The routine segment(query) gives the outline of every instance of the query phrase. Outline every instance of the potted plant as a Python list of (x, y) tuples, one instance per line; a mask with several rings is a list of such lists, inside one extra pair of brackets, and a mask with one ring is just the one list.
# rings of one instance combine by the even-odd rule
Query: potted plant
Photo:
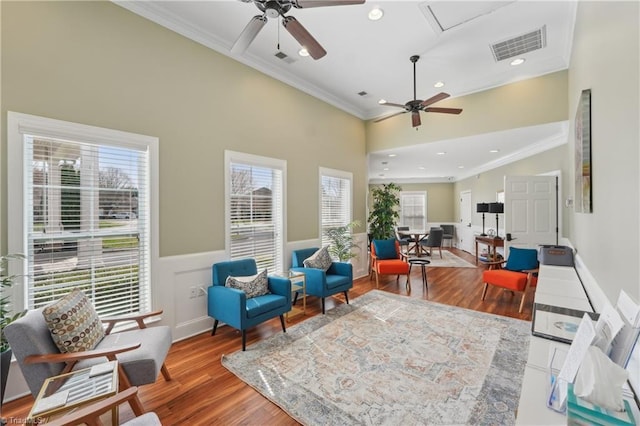
[(370, 239), (384, 239), (393, 238), (395, 235), (394, 227), (399, 217), (399, 211), (398, 213), (400, 199), (397, 193), (402, 189), (394, 183), (390, 183), (372, 188), (371, 193), (373, 200), (373, 206), (368, 218), (369, 222), (369, 227)]
[(329, 228), (325, 230), (325, 236), (331, 240), (331, 243), (328, 250), (331, 256), (341, 262), (347, 262), (352, 258), (356, 256), (352, 251), (353, 248), (357, 248), (357, 246), (354, 242), (352, 232), (353, 228), (360, 226), (360, 222), (356, 220), (348, 224), (341, 226)]
[(5, 336), (4, 331), (5, 327), (25, 314), (26, 310), (12, 315), (11, 304), (11, 294), (6, 294), (6, 290), (12, 286), (19, 275), (4, 275), (8, 269), (8, 262), (13, 259), (24, 259), (24, 256), (19, 254), (8, 254), (0, 257), (0, 274), (2, 293), (0, 300), (0, 362), (1, 366), (0, 375), (1, 384), (0, 403), (3, 401), (8, 375), (12, 353), (11, 349)]

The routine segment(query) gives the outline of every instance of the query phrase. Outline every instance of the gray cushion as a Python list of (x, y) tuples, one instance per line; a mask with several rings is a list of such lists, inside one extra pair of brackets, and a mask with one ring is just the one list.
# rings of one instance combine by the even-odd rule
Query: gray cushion
[(4, 331), (8, 341), (22, 371), (24, 377), (34, 398), (37, 397), (42, 385), (47, 378), (60, 374), (64, 368), (65, 363), (42, 363), (32, 364), (25, 366), (23, 362), (26, 357), (31, 355), (59, 353), (59, 350), (53, 340), (42, 313), (41, 309), (30, 311), (23, 317), (7, 326)]
[(133, 419), (122, 424), (124, 426), (163, 426), (155, 412), (149, 412)]
[[(127, 345), (135, 343), (141, 343), (141, 347), (135, 350), (126, 352), (116, 355), (119, 363), (125, 371), (132, 385), (138, 386), (155, 382), (171, 345), (171, 332), (169, 326), (157, 326), (111, 334), (106, 336), (95, 348), (97, 350)], [(105, 362), (105, 358), (96, 358), (87, 360), (79, 361), (74, 369), (86, 368), (99, 363)]]
[(228, 276), (225, 282), (225, 286), (243, 291), (245, 292), (247, 300), (249, 299), (267, 294), (269, 294), (267, 268), (264, 271), (256, 275), (244, 276)]

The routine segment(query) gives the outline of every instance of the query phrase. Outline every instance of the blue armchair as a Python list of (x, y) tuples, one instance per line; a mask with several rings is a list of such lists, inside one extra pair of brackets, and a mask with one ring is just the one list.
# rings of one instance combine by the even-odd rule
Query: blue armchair
[(291, 281), (285, 278), (268, 277), (269, 294), (247, 299), (244, 291), (233, 288), (225, 287), (225, 283), (228, 276), (248, 276), (257, 274), (257, 267), (254, 259), (242, 259), (217, 263), (212, 266), (212, 285), (208, 289), (208, 315), (214, 319), (214, 323), (211, 336), (215, 335), (219, 320), (243, 332), (242, 333), (242, 351), (246, 350), (246, 333), (247, 329), (279, 315), (283, 331), (286, 332), (283, 314), (291, 310)]
[[(320, 297), (322, 301), (322, 313), (325, 314), (325, 298), (340, 292), (344, 293), (347, 305), (349, 303), (348, 298), (348, 291), (353, 285), (353, 272), (351, 263), (337, 262), (333, 262), (331, 266), (326, 272), (322, 269), (308, 268), (304, 267), (303, 261), (319, 250), (316, 248), (306, 248), (308, 249), (294, 250), (292, 253), (292, 271), (304, 272), (306, 279), (306, 294)], [(296, 300), (298, 293), (296, 292)]]

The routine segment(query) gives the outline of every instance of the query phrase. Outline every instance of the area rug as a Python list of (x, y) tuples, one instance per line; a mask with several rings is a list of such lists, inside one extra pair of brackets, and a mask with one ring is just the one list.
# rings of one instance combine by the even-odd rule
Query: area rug
[(446, 267), (469, 268), (475, 268), (477, 266), (465, 260), (446, 250), (442, 250), (442, 258), (437, 250), (433, 250), (432, 255), (425, 258), (431, 262), (428, 267)]
[(222, 365), (304, 425), (363, 425), (482, 424), (503, 425), (514, 424), (524, 369), (527, 359), (530, 331), (529, 322), (459, 308), (374, 290), (351, 302), (311, 318), (269, 338), (222, 358)]

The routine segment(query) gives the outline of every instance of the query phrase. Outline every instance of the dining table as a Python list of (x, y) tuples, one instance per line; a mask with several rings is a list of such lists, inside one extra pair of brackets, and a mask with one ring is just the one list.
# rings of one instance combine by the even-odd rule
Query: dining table
[(420, 241), (427, 237), (430, 231), (423, 229), (410, 229), (408, 230), (399, 231), (400, 236), (410, 236), (413, 240), (413, 245), (409, 247), (407, 251), (409, 252), (413, 250), (416, 256), (429, 255), (426, 250), (423, 251)]

